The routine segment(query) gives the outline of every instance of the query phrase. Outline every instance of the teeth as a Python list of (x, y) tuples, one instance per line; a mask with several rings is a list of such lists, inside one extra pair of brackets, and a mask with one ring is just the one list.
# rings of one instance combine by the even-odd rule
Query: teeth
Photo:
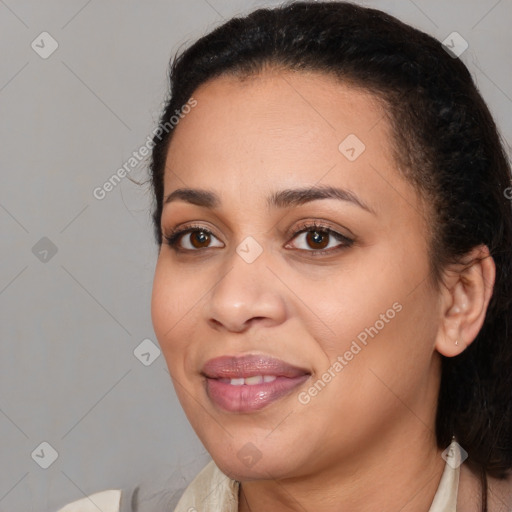
[(234, 386), (249, 385), (255, 385), (260, 384), (264, 382), (266, 383), (274, 381), (277, 377), (273, 375), (266, 375), (264, 376), (259, 375), (246, 378), (236, 378), (230, 379), (229, 383)]
[(248, 385), (252, 385), (259, 384), (263, 382), (263, 377), (261, 376), (251, 376), (253, 377), (245, 378), (245, 384)]

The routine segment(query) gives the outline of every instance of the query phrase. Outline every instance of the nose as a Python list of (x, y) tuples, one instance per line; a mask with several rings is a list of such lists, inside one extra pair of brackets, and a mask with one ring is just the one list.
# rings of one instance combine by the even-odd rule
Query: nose
[(223, 330), (240, 333), (246, 330), (256, 323), (261, 323), (267, 326), (277, 325), (283, 322), (286, 316), (285, 298), (281, 281), (275, 277), (264, 251), (255, 261), (249, 263), (234, 251), (220, 279), (213, 289), (209, 299), (206, 303), (206, 313), (208, 321), (211, 327), (217, 330)]

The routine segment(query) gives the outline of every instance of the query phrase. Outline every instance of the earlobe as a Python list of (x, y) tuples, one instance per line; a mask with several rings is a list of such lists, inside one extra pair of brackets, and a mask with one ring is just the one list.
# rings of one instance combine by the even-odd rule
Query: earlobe
[(484, 244), (474, 248), (464, 259), (464, 263), (452, 265), (445, 270), (440, 299), (441, 303), (439, 328), (436, 337), (435, 348), (438, 352), (447, 357), (453, 357), (460, 354), (474, 341), (484, 322), (489, 302), (492, 295), (495, 279), (495, 263), (488, 249)]

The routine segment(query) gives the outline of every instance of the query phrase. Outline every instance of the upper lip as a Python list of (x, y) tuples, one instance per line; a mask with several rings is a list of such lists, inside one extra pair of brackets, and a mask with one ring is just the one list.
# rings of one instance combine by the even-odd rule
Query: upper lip
[(224, 378), (246, 378), (254, 376), (259, 376), (272, 375), (292, 378), (309, 374), (307, 370), (294, 366), (278, 359), (263, 355), (245, 355), (243, 356), (223, 356), (211, 359), (206, 362), (202, 369), (202, 374), (209, 378), (215, 379)]

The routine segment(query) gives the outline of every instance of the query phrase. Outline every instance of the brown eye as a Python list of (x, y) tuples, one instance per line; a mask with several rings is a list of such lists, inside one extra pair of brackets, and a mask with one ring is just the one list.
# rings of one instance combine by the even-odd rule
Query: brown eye
[(194, 248), (200, 248), (207, 247), (211, 240), (210, 234), (204, 231), (194, 231), (189, 233), (190, 237), (190, 242)]
[(308, 252), (312, 255), (326, 255), (342, 249), (350, 247), (355, 241), (325, 226), (313, 224), (309, 225), (303, 225), (299, 231), (295, 233), (294, 240), (298, 239), (293, 245), (304, 252)]
[(322, 231), (308, 231), (306, 237), (306, 241), (314, 250), (320, 249), (324, 249), (328, 245), (329, 239), (329, 233)]
[(218, 240), (209, 230), (199, 227), (189, 227), (175, 232), (169, 235), (165, 235), (165, 239), (168, 245), (177, 251), (188, 251), (192, 252), (201, 249), (206, 249), (212, 247), (223, 247), (223, 244), (219, 242), (217, 245), (211, 245), (214, 240)]

